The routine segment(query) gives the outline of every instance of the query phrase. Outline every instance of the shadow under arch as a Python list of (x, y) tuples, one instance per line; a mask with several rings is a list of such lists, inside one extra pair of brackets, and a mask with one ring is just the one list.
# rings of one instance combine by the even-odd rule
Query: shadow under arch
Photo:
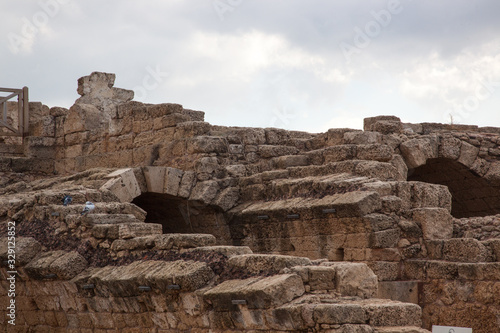
[(443, 185), (447, 186), (452, 196), (452, 209), (451, 214), (457, 218), (462, 218), (495, 215), (500, 213), (500, 188), (492, 184), (487, 180), (481, 177), (462, 164), (453, 160), (444, 158), (427, 159), (427, 163), (414, 169), (408, 171), (408, 181), (418, 181)]
[(150, 192), (143, 192), (142, 194), (133, 199), (132, 203), (145, 210), (147, 213), (145, 223), (161, 223), (163, 233), (190, 233), (211, 234), (215, 236), (219, 244), (230, 244), (230, 238), (226, 220), (225, 221), (224, 212), (218, 207), (204, 204), (204, 203), (166, 194)]

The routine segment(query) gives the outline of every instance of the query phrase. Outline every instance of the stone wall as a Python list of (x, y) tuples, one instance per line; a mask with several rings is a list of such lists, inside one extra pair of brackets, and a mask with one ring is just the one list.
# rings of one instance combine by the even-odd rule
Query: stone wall
[[(0, 158), (0, 172), (46, 173), (45, 180), (30, 182), (11, 173), (0, 198), (0, 221), (47, 221), (55, 226), (55, 233), (88, 241), (95, 249), (110, 252), (115, 258), (146, 255), (144, 251), (170, 244), (174, 233), (209, 234), (219, 245), (238, 246), (263, 254), (291, 255), (321, 261), (347, 261), (359, 265), (368, 265), (378, 277), (378, 296), (421, 304), (423, 308), (423, 323), (427, 329), (433, 324), (473, 326), (475, 332), (491, 332), (500, 325), (500, 305), (489, 294), (497, 293), (500, 273), (499, 232), (496, 215), (500, 210), (500, 129), (459, 125), (425, 124), (404, 124), (396, 117), (384, 116), (365, 119), (364, 131), (349, 129), (331, 129), (324, 133), (314, 134), (270, 128), (247, 128), (216, 126), (204, 122), (204, 114), (172, 103), (153, 105), (135, 102), (131, 91), (113, 87), (115, 75), (95, 72), (78, 80), (78, 92), (81, 96), (70, 109), (49, 108), (39, 103), (30, 103), (33, 117), (29, 136), (21, 148), (5, 145)], [(278, 330), (276, 321), (282, 320), (288, 331), (307, 329), (348, 332), (319, 313), (312, 327), (306, 318), (293, 322), (294, 311), (312, 311), (306, 304), (317, 302), (307, 298), (286, 308), (285, 319), (268, 307), (254, 313), (242, 307), (236, 315), (215, 299), (205, 298), (201, 307), (196, 288), (172, 297), (173, 308), (166, 311), (133, 305), (134, 310), (119, 308), (125, 301), (135, 305), (139, 296), (152, 303), (151, 293), (125, 296), (102, 289), (96, 294), (84, 294), (75, 281), (78, 294), (71, 302), (87, 304), (79, 309), (51, 309), (42, 317), (63, 316), (54, 312), (84, 313), (84, 319), (61, 319), (88, 323), (95, 330), (97, 312), (111, 325), (119, 326), (124, 313), (144, 318), (144, 328), (162, 316), (165, 329), (185, 329), (180, 323), (191, 322), (202, 332), (212, 327), (205, 322), (216, 322), (231, 331), (251, 329)], [(62, 208), (59, 202), (63, 193), (71, 193), (81, 205), (88, 199), (97, 202), (97, 213), (81, 220), (75, 206)], [(290, 268), (281, 274), (299, 274), (306, 291), (312, 273)], [(361, 317), (341, 325), (364, 325), (372, 319)], [(111, 295), (111, 301), (98, 310), (93, 302)], [(30, 275), (25, 281), (43, 286), (47, 284)], [(172, 292), (162, 286), (159, 293), (169, 298)], [(236, 285), (236, 290), (247, 290), (247, 284)], [(465, 318), (462, 314), (470, 310), (475, 315)], [(365, 327), (355, 327), (360, 332), (371, 332)], [(125, 287), (116, 282), (115, 292)], [(53, 294), (35, 296), (54, 298)], [(37, 305), (36, 311), (46, 311)]]

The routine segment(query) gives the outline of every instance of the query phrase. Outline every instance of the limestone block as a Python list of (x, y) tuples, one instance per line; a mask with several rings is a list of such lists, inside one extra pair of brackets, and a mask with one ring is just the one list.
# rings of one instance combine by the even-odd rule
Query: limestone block
[(400, 145), (400, 149), (408, 168), (412, 169), (424, 165), (429, 158), (438, 158), (438, 145), (436, 137), (423, 137), (418, 139), (412, 139), (404, 142)]
[(496, 185), (500, 185), (500, 162), (497, 161), (492, 163), (491, 164), (487, 172), (484, 177), (489, 181), (494, 184)]
[(209, 205), (216, 196), (219, 191), (220, 187), (216, 181), (210, 180), (211, 181), (200, 182), (196, 184), (192, 190), (190, 197), (190, 200), (199, 201), (203, 202)]
[(396, 247), (400, 239), (400, 229), (389, 229), (385, 230), (376, 232), (370, 234), (370, 247), (377, 248), (389, 248)]
[(356, 156), (356, 151), (357, 145), (335, 145), (337, 146), (332, 146), (321, 150), (323, 153), (325, 163), (341, 161), (352, 159)]
[(380, 281), (378, 288), (378, 298), (385, 299), (389, 299), (409, 303), (418, 304), (418, 281)]
[(363, 125), (363, 129), (366, 131), (373, 131), (372, 127), (378, 122), (382, 121), (387, 122), (401, 123), (401, 119), (399, 117), (393, 116), (377, 116), (375, 117), (370, 117), (364, 118)]
[(439, 157), (455, 160), (459, 158), (461, 154), (461, 147), (462, 141), (456, 138), (452, 137), (444, 137), (443, 139), (442, 137), (439, 147)]
[(205, 117), (205, 112), (201, 111), (194, 110), (188, 109), (183, 109), (182, 112), (185, 115), (189, 116), (190, 120), (195, 121), (203, 122)]
[(148, 105), (146, 108), (148, 114), (153, 118), (157, 118), (163, 116), (174, 114), (179, 114), (183, 112), (183, 110), (182, 105), (173, 103), (162, 103), (160, 104)]
[(392, 302), (385, 300), (378, 303), (374, 302), (366, 305), (366, 310), (369, 317), (368, 323), (372, 326), (415, 326), (420, 327), (421, 323), (422, 309), (416, 304), (396, 302)]
[(278, 272), (283, 269), (302, 265), (311, 265), (311, 260), (307, 258), (282, 255), (260, 254), (244, 254), (246, 255), (235, 256), (229, 259), (227, 263), (228, 265), (237, 269), (245, 269), (251, 272), (270, 271)]
[(100, 189), (104, 191), (109, 191), (115, 195), (121, 202), (131, 202), (133, 199), (141, 194), (141, 190), (139, 185), (135, 176), (134, 170), (130, 168), (125, 169), (120, 169), (113, 172), (107, 176), (110, 180), (105, 183)]
[(282, 156), (276, 157), (271, 159), (271, 161), (275, 167), (281, 169), (285, 169), (289, 167), (302, 166), (308, 165), (309, 163), (308, 156), (306, 155), (285, 155), (287, 156)]
[(232, 208), (236, 205), (240, 197), (240, 193), (239, 188), (235, 187), (228, 187), (220, 192), (213, 202), (213, 204), (219, 207), (224, 211), (227, 211)]
[(451, 208), (452, 198), (451, 194), (447, 186), (442, 185), (432, 184), (421, 182), (409, 182), (410, 186), (411, 203), (413, 208), (436, 207), (444, 208), (450, 212), (451, 212)]
[(80, 273), (88, 266), (88, 262), (78, 253), (73, 251), (62, 255), (64, 256), (59, 257), (52, 262), (50, 266), (50, 270), (54, 273), (61, 279), (67, 280), (71, 279)]
[(408, 174), (408, 167), (405, 162), (402, 156), (400, 155), (395, 154), (390, 162), (397, 170), (399, 175), (399, 177), (395, 179), (399, 181), (403, 181), (407, 180)]
[(74, 102), (77, 104), (92, 104), (99, 107), (111, 115), (115, 112), (114, 105), (130, 101), (134, 96), (134, 92), (131, 90), (127, 90), (113, 87), (115, 79), (115, 74), (99, 72), (93, 72), (91, 75), (82, 77), (78, 80), (78, 87), (77, 92), (82, 96)]
[(289, 269), (294, 273), (298, 274), (302, 279), (304, 283), (308, 283), (311, 291), (320, 290), (335, 290), (336, 288), (335, 275), (336, 277), (336, 270), (334, 267), (320, 266), (296, 266)]
[(81, 217), (79, 216), (75, 216), (79, 219), (86, 225), (91, 226), (98, 224), (112, 224), (131, 223), (135, 223), (140, 222), (134, 215), (130, 214), (106, 214), (92, 213)]
[(259, 155), (263, 158), (268, 158), (287, 155), (293, 155), (298, 153), (298, 149), (297, 148), (293, 146), (273, 145), (259, 145), (258, 148)]
[(128, 239), (130, 238), (146, 236), (162, 234), (162, 224), (146, 223), (127, 223), (125, 224), (117, 224), (118, 230), (118, 237), (122, 239)]
[(420, 224), (422, 231), (424, 240), (443, 239), (448, 239), (452, 237), (453, 231), (453, 226), (452, 217), (448, 211), (448, 210), (441, 208), (418, 208), (412, 210), (412, 219)]
[(155, 248), (158, 249), (165, 250), (185, 248), (193, 248), (210, 246), (215, 245), (216, 239), (213, 235), (207, 234), (165, 234), (154, 237)]
[(371, 125), (371, 131), (379, 132), (383, 134), (385, 134), (400, 133), (403, 129), (403, 124), (399, 121), (390, 121), (382, 120), (376, 122)]
[(159, 193), (164, 193), (164, 188), (166, 169), (165, 167), (153, 167), (149, 166), (143, 168), (145, 178), (148, 192)]
[(154, 239), (157, 236), (148, 236), (144, 237), (137, 237), (125, 240), (121, 239), (114, 240), (111, 246), (111, 251), (135, 250), (139, 250), (146, 249), (154, 247), (155, 243)]
[(444, 242), (443, 249), (443, 258), (448, 261), (469, 262), (485, 262), (488, 256), (488, 250), (482, 243), (475, 239), (471, 238), (460, 238), (458, 239), (449, 239)]
[(233, 177), (245, 177), (246, 175), (246, 166), (241, 164), (236, 164), (238, 165), (232, 165), (226, 166), (226, 170), (229, 175)]
[(470, 168), (473, 164), (477, 157), (480, 149), (466, 142), (462, 141), (460, 151), (460, 155), (457, 161), (465, 166)]
[(227, 153), (228, 149), (228, 144), (226, 139), (222, 137), (210, 136), (198, 136), (188, 141), (187, 151), (189, 154), (204, 153)]
[(314, 307), (313, 318), (315, 322), (322, 324), (363, 324), (368, 320), (367, 315), (365, 309), (359, 304), (319, 304)]
[[(29, 237), (16, 237), (14, 243), (16, 247), (10, 251), (15, 251), (15, 259), (16, 265), (20, 265), (23, 266), (29, 262), (41, 251), (41, 247), (40, 243), (33, 238)], [(8, 242), (6, 237), (5, 241), (0, 242), (0, 259), (1, 261), (13, 259), (9, 255), (14, 253), (9, 253), (9, 245), (13, 245)]]
[(213, 273), (206, 263), (180, 260), (171, 262), (149, 260), (151, 261), (137, 261), (129, 265), (116, 267), (109, 266), (95, 271), (89, 279), (88, 277), (88, 282), (96, 285), (96, 294), (106, 297), (111, 295), (124, 297), (131, 296), (136, 296), (141, 293), (138, 288), (141, 285), (150, 287), (161, 292), (169, 292), (168, 285), (179, 285), (181, 291), (192, 291), (204, 286), (213, 277)]
[(218, 246), (198, 246), (194, 248), (185, 250), (185, 252), (191, 252), (211, 254), (212, 253), (218, 253), (230, 257), (246, 254), (253, 254), (252, 250), (247, 246), (228, 246), (220, 245)]
[(336, 271), (335, 281), (336, 279), (337, 291), (339, 292), (344, 296), (357, 296), (363, 298), (371, 298), (378, 294), (378, 281), (377, 277), (373, 272), (365, 263), (330, 262), (327, 262), (320, 265), (334, 267)]
[(333, 205), (336, 209), (336, 214), (340, 217), (344, 217), (363, 216), (371, 213), (381, 208), (381, 204), (380, 195), (375, 192), (364, 191), (362, 192), (358, 191), (356, 192), (351, 192), (339, 195), (334, 201)]
[(196, 181), (196, 176), (194, 172), (192, 171), (185, 171), (182, 177), (182, 179), (179, 186), (178, 195), (179, 197), (186, 198), (190, 197), (191, 193), (191, 191)]
[(204, 298), (210, 301), (216, 311), (229, 311), (237, 308), (232, 303), (233, 300), (245, 300), (247, 309), (267, 309), (279, 306), (288, 302), (304, 294), (305, 290), (302, 280), (297, 274), (284, 274), (282, 275), (276, 275), (265, 278), (251, 278), (243, 280), (232, 280), (226, 281), (211, 289), (204, 293)]
[(186, 122), (180, 123), (176, 126), (175, 130), (174, 139), (177, 140), (185, 138), (189, 138), (202, 135), (206, 135), (209, 133), (211, 126), (209, 123), (202, 121), (192, 121), (190, 122)]
[(481, 242), (488, 248), (489, 248), (492, 254), (492, 261), (495, 261), (500, 262), (500, 239), (492, 239), (487, 241)]
[(344, 143), (344, 134), (347, 132), (352, 132), (357, 130), (345, 128), (341, 128), (339, 129), (329, 129), (327, 133), (327, 137), (326, 142), (327, 146), (331, 146), (340, 145)]
[(109, 123), (110, 117), (101, 111), (95, 106), (90, 104), (75, 104), (70, 108), (64, 123), (64, 134), (86, 131), (87, 130), (96, 135), (100, 136), (107, 132), (107, 128)]
[(353, 132), (348, 132), (344, 133), (344, 143), (347, 144), (378, 144), (382, 143), (382, 134), (377, 132), (364, 131), (364, 132), (360, 131), (357, 131)]
[(42, 279), (49, 274), (56, 274), (57, 278), (67, 280), (73, 278), (87, 267), (88, 263), (81, 255), (76, 252), (53, 251), (51, 252), (43, 253), (42, 255), (25, 266), (26, 272), (31, 276), (38, 279)]
[(374, 160), (376, 161), (387, 162), (393, 159), (393, 149), (386, 145), (376, 144), (363, 144), (356, 146), (356, 158), (363, 160)]
[(174, 196), (177, 196), (179, 192), (181, 185), (182, 180), (184, 173), (182, 170), (174, 168), (168, 167), (166, 169), (164, 185), (164, 193)]

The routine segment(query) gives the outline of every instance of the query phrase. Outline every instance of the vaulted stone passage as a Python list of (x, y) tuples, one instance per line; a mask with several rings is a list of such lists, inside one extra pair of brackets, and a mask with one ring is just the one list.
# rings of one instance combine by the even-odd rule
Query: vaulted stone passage
[(133, 203), (145, 210), (147, 214), (145, 222), (150, 223), (157, 223), (162, 225), (163, 233), (195, 233), (212, 234), (217, 238), (219, 243), (229, 243), (229, 238), (226, 224), (223, 213), (216, 207), (207, 205), (199, 202), (165, 194), (146, 192), (135, 198), (132, 203)]
[(463, 165), (453, 160), (441, 158), (428, 159), (426, 164), (416, 168), (409, 172), (408, 181), (419, 181), (443, 185), (447, 186), (452, 195), (452, 215), (457, 218), (494, 215), (500, 213), (500, 189), (489, 182), (485, 179), (479, 176)]

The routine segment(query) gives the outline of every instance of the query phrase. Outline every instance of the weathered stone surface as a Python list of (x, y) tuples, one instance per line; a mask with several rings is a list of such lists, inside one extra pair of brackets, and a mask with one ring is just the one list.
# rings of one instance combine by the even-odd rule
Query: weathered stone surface
[(419, 208), (412, 210), (412, 216), (413, 220), (420, 224), (423, 234), (424, 239), (428, 240), (439, 239), (450, 239), (453, 233), (453, 229), (452, 218), (450, 214), (446, 209), (440, 208)]
[(155, 246), (156, 249), (167, 250), (173, 249), (188, 248), (206, 247), (207, 246), (215, 245), (216, 239), (213, 235), (205, 234), (163, 234), (165, 235), (156, 236), (154, 240)]
[(141, 194), (141, 190), (138, 182), (135, 176), (134, 170), (130, 168), (126, 169), (122, 169), (115, 171), (107, 176), (110, 180), (105, 183), (101, 188), (101, 190), (110, 192), (116, 196), (121, 202), (131, 202), (133, 199)]
[(403, 142), (400, 146), (401, 152), (409, 168), (415, 168), (420, 166), (426, 163), (427, 159), (432, 158), (438, 158), (438, 144), (436, 138), (432, 137), (428, 137), (426, 138), (418, 139), (414, 139), (407, 141)]
[(234, 256), (228, 260), (228, 265), (238, 269), (246, 269), (252, 272), (269, 271), (273, 271), (278, 272), (283, 269), (301, 265), (310, 265), (311, 263), (310, 259), (302, 257), (297, 257), (282, 255), (251, 254), (245, 254), (247, 255)]
[[(15, 263), (22, 266), (26, 264), (32, 260), (41, 250), (41, 244), (33, 238), (29, 237), (15, 237), (13, 241), (7, 240), (0, 243), (0, 261), (10, 260), (15, 257)], [(13, 257), (9, 255), (14, 255)]]
[(164, 187), (163, 185), (165, 181), (166, 167), (154, 167), (148, 166), (143, 169), (144, 174), (147, 186), (147, 191), (155, 193), (164, 193)]
[(443, 259), (450, 261), (469, 262), (483, 262), (487, 260), (488, 254), (488, 250), (482, 243), (475, 239), (469, 238), (465, 238), (461, 239), (449, 239), (444, 242), (443, 247)]
[(232, 303), (233, 300), (242, 300), (246, 301), (246, 306), (250, 309), (267, 309), (273, 307), (279, 306), (290, 301), (295, 298), (301, 296), (305, 291), (302, 280), (298, 275), (292, 274), (286, 274), (282, 275), (277, 275), (265, 278), (251, 278), (243, 280), (229, 280), (211, 289), (204, 293), (204, 298), (210, 301), (217, 311), (227, 311), (231, 310), (235, 307)]
[(382, 207), (381, 206), (381, 202), (379, 194), (375, 192), (370, 192), (350, 192), (339, 196), (333, 203), (337, 210), (337, 214), (341, 217), (363, 216), (371, 213)]
[(51, 274), (55, 274), (57, 278), (66, 280), (74, 277), (86, 268), (88, 264), (86, 260), (81, 255), (76, 252), (55, 251), (49, 252), (43, 254), (25, 266), (26, 271), (29, 275), (39, 279), (47, 278)]
[(179, 192), (184, 172), (181, 170), (175, 168), (167, 167), (166, 170), (164, 188), (164, 193), (174, 196), (177, 196)]
[(196, 184), (192, 190), (190, 197), (190, 200), (199, 201), (203, 202), (209, 205), (216, 196), (219, 191), (220, 187), (216, 181), (210, 180), (211, 181), (200, 182)]
[(335, 268), (336, 274), (336, 281), (337, 289), (343, 296), (357, 296), (363, 298), (367, 298), (374, 297), (378, 291), (378, 282), (377, 277), (367, 265), (362, 263), (347, 263), (328, 262), (321, 264)]

